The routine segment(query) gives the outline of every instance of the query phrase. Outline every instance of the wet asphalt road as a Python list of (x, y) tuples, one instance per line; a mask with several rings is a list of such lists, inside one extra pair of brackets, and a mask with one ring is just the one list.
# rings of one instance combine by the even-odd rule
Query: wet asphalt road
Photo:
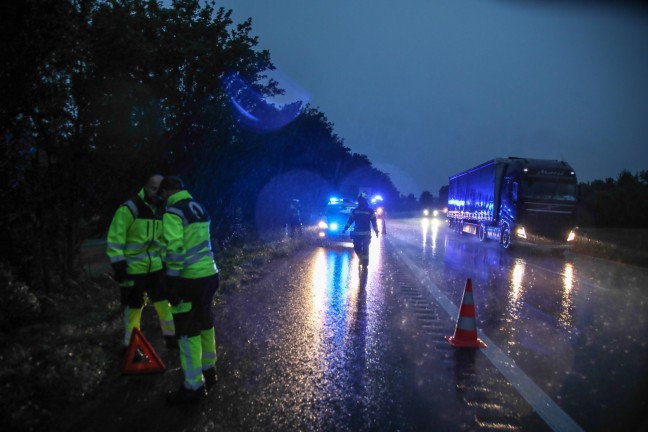
[(566, 252), (558, 255), (537, 247), (518, 245), (512, 250), (504, 250), (494, 241), (480, 242), (473, 236), (450, 233), (444, 225), (410, 220), (392, 223), (392, 239), (411, 261), (409, 267), (419, 279), (437, 287), (458, 305), (466, 278), (472, 278), (479, 327), (534, 383), (583, 429), (589, 431), (648, 430), (648, 290), (646, 286), (648, 270)]
[[(73, 430), (240, 431), (318, 430), (325, 431), (471, 431), (552, 430), (543, 416), (516, 389), (519, 384), (504, 377), (486, 354), (497, 348), (536, 384), (577, 426), (593, 431), (640, 430), (638, 417), (646, 411), (647, 291), (641, 286), (647, 271), (577, 256), (556, 256), (522, 248), (505, 251), (492, 242), (479, 243), (476, 238), (451, 233), (443, 225), (423, 224), (418, 220), (390, 221), (389, 236), (372, 240), (370, 268), (366, 275), (359, 273), (350, 242), (308, 247), (296, 255), (278, 261), (262, 280), (224, 294), (216, 309), (220, 383), (201, 406), (190, 408), (167, 408), (163, 401), (164, 393), (178, 385), (182, 376), (174, 355), (164, 357), (169, 369), (164, 375), (126, 378), (120, 390), (92, 415), (75, 424)], [(458, 307), (468, 277), (472, 278), (479, 329), (492, 345), (486, 350), (458, 350), (449, 346), (443, 337), (453, 334), (457, 316), (447, 312), (447, 301)]]

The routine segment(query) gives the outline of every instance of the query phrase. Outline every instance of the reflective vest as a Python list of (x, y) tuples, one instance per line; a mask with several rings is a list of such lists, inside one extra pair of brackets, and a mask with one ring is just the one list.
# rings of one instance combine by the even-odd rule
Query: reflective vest
[(371, 207), (361, 207), (359, 206), (354, 209), (349, 217), (344, 229), (347, 230), (351, 225), (355, 223), (354, 230), (351, 234), (353, 236), (371, 236), (371, 225), (373, 225), (375, 231), (378, 231), (377, 226), (377, 220), (375, 212)]
[(219, 272), (212, 252), (210, 232), (210, 218), (206, 210), (192, 198), (188, 191), (182, 190), (168, 197), (166, 210), (163, 216), (163, 253), (165, 257), (167, 275), (190, 279), (196, 279), (211, 276)]
[(113, 218), (108, 231), (106, 252), (111, 262), (114, 263), (127, 260), (127, 274), (145, 274), (163, 269), (160, 253), (160, 243), (162, 232), (162, 223), (160, 215), (156, 213), (156, 207), (146, 202), (143, 188), (137, 195), (120, 205)]

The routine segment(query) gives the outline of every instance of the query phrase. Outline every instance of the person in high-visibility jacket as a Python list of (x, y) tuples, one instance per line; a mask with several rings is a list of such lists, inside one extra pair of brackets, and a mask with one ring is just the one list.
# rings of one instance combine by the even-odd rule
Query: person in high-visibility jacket
[(168, 348), (173, 349), (177, 348), (175, 337), (175, 328), (167, 295), (160, 251), (160, 242), (162, 235), (161, 199), (158, 193), (163, 176), (157, 174), (150, 177), (139, 193), (120, 205), (114, 215), (107, 234), (107, 253), (114, 271), (114, 277), (120, 288), (120, 298), (124, 311), (124, 323), (123, 346), (128, 347), (133, 328), (140, 328), (145, 292), (151, 300), (159, 318), (160, 326)]
[(354, 229), (351, 234), (353, 240), (354, 250), (359, 259), (359, 266), (361, 270), (367, 270), (369, 263), (369, 247), (371, 240), (371, 227), (378, 238), (379, 233), (376, 214), (374, 210), (369, 206), (366, 193), (363, 192), (358, 195), (358, 205), (351, 213), (342, 231), (345, 232), (355, 223)]
[(166, 208), (163, 218), (163, 252), (166, 268), (166, 278), (170, 293), (170, 298), (180, 351), (180, 359), (184, 377), (183, 386), (168, 395), (167, 400), (168, 404), (176, 404), (196, 402), (206, 396), (207, 392), (217, 381), (216, 366), (217, 357), (212, 302), (219, 284), (219, 274), (211, 246), (210, 227), (210, 217), (204, 207), (194, 200), (179, 177), (165, 177), (160, 186), (161, 194), (166, 203)]

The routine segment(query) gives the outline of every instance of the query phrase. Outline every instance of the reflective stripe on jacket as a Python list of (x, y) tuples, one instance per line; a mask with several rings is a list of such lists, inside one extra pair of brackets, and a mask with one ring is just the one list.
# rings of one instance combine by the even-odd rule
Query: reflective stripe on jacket
[(144, 191), (143, 188), (138, 194), (121, 205), (115, 213), (108, 231), (106, 252), (111, 262), (115, 263), (126, 260), (128, 274), (144, 274), (162, 269), (162, 262), (160, 254), (160, 242), (162, 233), (161, 218), (156, 212), (156, 208), (144, 201)]
[(376, 215), (374, 210), (369, 207), (363, 207), (357, 206), (352, 212), (349, 217), (344, 229), (347, 230), (351, 225), (355, 223), (354, 230), (352, 233), (353, 236), (371, 236), (371, 228), (373, 224), (374, 231), (378, 232)]
[(210, 219), (208, 213), (200, 204), (193, 200), (192, 196), (187, 191), (183, 190), (172, 195), (168, 198), (166, 210), (163, 217), (163, 240), (167, 275), (191, 279), (207, 277), (219, 272), (213, 256), (210, 237)]

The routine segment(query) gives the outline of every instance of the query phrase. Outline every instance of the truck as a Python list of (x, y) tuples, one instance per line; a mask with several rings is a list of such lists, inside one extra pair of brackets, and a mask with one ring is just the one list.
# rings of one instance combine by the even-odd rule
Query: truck
[(459, 233), (475, 234), (481, 242), (490, 239), (496, 240), (505, 248), (518, 241), (566, 245), (573, 244), (576, 234), (575, 221), (578, 198), (578, 188), (576, 175), (572, 167), (565, 161), (510, 157), (494, 159), (449, 177), (448, 206), (448, 216), (449, 227)]

